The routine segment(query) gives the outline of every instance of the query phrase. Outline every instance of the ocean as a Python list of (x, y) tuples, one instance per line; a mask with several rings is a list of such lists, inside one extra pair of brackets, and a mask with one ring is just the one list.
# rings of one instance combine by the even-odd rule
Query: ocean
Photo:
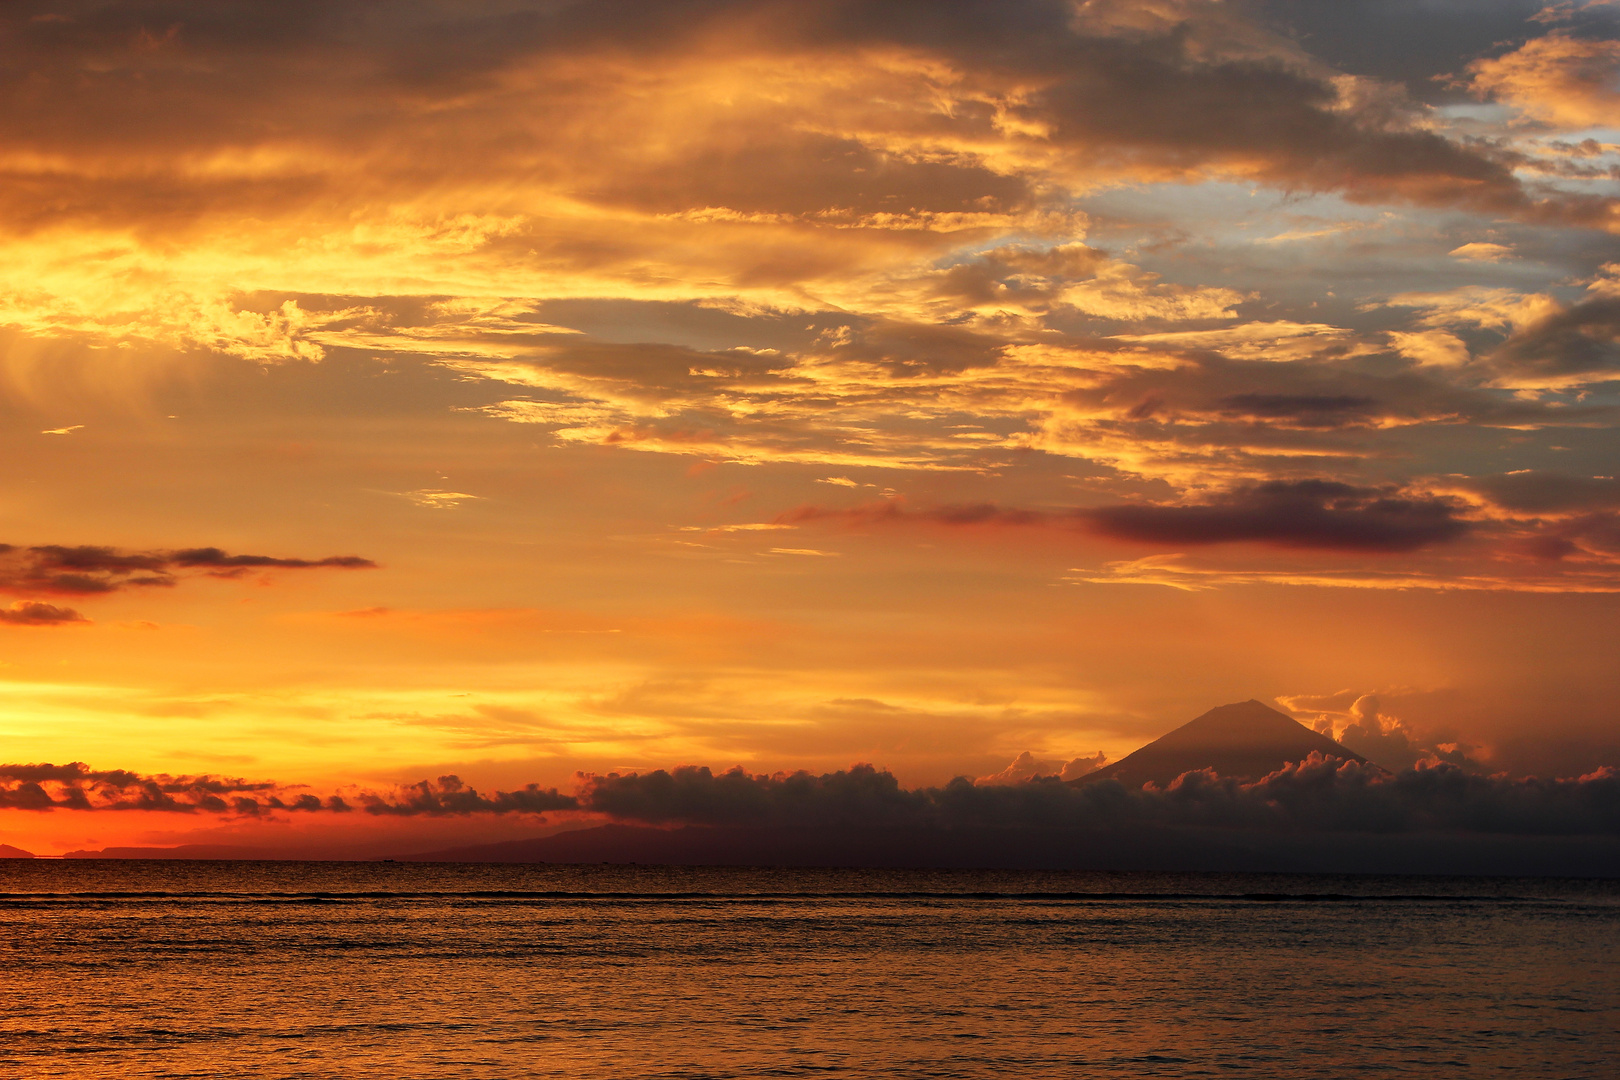
[(1398, 1075), (1613, 1078), (1620, 1055), (1620, 882), (1519, 879), (694, 868), (463, 864), (12, 860), (0, 862), (0, 1068), (7, 1077), (1110, 1077)]

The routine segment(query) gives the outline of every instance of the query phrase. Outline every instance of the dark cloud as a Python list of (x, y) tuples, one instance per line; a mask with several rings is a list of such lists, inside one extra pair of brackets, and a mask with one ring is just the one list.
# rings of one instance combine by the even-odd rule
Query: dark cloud
[(327, 567), (351, 569), (375, 568), (376, 564), (371, 560), (356, 556), (335, 556), (318, 559), (282, 558), (254, 555), (229, 555), (217, 547), (177, 550), (170, 555), (172, 564), (180, 567), (230, 570), (273, 567), (282, 568), (306, 568)]
[(0, 609), (0, 623), (17, 626), (57, 626), (88, 621), (76, 610), (38, 601), (24, 601), (15, 602), (7, 608)]
[(1445, 763), (1392, 773), (1316, 755), (1248, 785), (1220, 778), (1209, 771), (1186, 773), (1168, 788), (1127, 789), (1113, 779), (1074, 786), (1049, 777), (1011, 785), (976, 785), (962, 777), (941, 788), (902, 789), (892, 774), (866, 766), (819, 776), (803, 773), (752, 776), (737, 768), (717, 775), (706, 768), (691, 767), (641, 774), (584, 777), (579, 797), (582, 807), (631, 822), (717, 826), (792, 827), (1097, 829), (1142, 824), (1273, 830), (1384, 832), (1455, 830), (1482, 833), (1565, 835), (1620, 833), (1620, 773), (1607, 768), (1577, 779), (1512, 779), (1485, 776)]
[(1603, 298), (1573, 305), (1517, 330), (1490, 354), (1490, 361), (1512, 376), (1564, 380), (1588, 376), (1620, 379), (1620, 298)]
[(1365, 422), (1378, 413), (1377, 399), (1348, 395), (1317, 395), (1246, 393), (1229, 396), (1220, 400), (1221, 408), (1233, 415), (1265, 420), (1287, 420), (1299, 426), (1335, 428), (1354, 422)]
[(1441, 830), (1547, 835), (1620, 834), (1620, 774), (1608, 767), (1576, 779), (1511, 779), (1432, 760), (1396, 773), (1314, 754), (1250, 784), (1223, 778), (1208, 770), (1186, 773), (1167, 787), (1127, 788), (1114, 779), (1076, 785), (1048, 776), (1010, 784), (980, 784), (961, 777), (942, 787), (903, 789), (893, 774), (864, 765), (819, 776), (806, 772), (751, 775), (738, 768), (716, 774), (707, 768), (690, 766), (641, 774), (580, 775), (576, 796), (532, 784), (513, 792), (480, 793), (453, 776), (355, 797), (359, 807), (339, 796), (273, 792), (275, 785), (214, 777), (143, 776), (120, 770), (92, 770), (80, 763), (0, 766), (0, 807), (27, 810), (137, 811), (258, 817), (278, 812), (345, 813), (358, 808), (377, 816), (472, 816), (581, 810), (641, 824), (841, 829), (898, 828), (1096, 829), (1133, 825), (1251, 829), (1386, 832)]
[(1496, 506), (1507, 511), (1534, 514), (1554, 514), (1607, 509), (1620, 509), (1620, 480), (1612, 476), (1578, 476), (1546, 471), (1524, 470), (1511, 473), (1474, 477), (1457, 481), (1457, 487), (1483, 496)]
[[(1127, 434), (1250, 443), (1259, 434), (1269, 445), (1323, 446), (1326, 435), (1340, 429), (1403, 428), (1421, 424), (1471, 424), (1485, 427), (1522, 428), (1592, 425), (1613, 421), (1614, 407), (1596, 404), (1552, 405), (1494, 391), (1455, 384), (1435, 372), (1405, 369), (1392, 372), (1369, 369), (1334, 356), (1330, 346), (1305, 364), (1231, 359), (1212, 350), (1184, 350), (1188, 363), (1169, 370), (1124, 367), (1101, 373), (1095, 385), (1064, 392), (1064, 401)], [(1174, 348), (1174, 342), (1162, 342), (1159, 347)]]
[(1581, 554), (1620, 555), (1620, 515), (1612, 511), (1583, 514), (1543, 524), (1540, 529), (1517, 540), (1520, 552), (1542, 560), (1555, 561)]
[(1358, 551), (1405, 552), (1461, 538), (1470, 528), (1469, 523), (1457, 517), (1458, 505), (1449, 499), (1404, 496), (1388, 490), (1362, 488), (1326, 480), (1274, 481), (1242, 488), (1212, 503), (1185, 505), (1119, 505), (1082, 511), (1083, 519), (1096, 531), (1114, 538), (1149, 544), (1180, 546), (1253, 541), (1278, 547)]
[(1009, 247), (994, 250), (972, 260), (953, 266), (940, 277), (933, 290), (937, 295), (970, 305), (1014, 305), (1027, 309), (1045, 309), (1060, 300), (1059, 290), (1063, 283), (1093, 278), (1109, 257), (1103, 252), (1078, 243), (1048, 250)]
[(1197, 504), (1132, 504), (1047, 511), (1009, 508), (987, 503), (909, 510), (901, 500), (887, 499), (842, 509), (805, 505), (778, 515), (776, 524), (796, 524), (824, 520), (863, 524), (924, 520), (945, 525), (1055, 526), (1081, 528), (1115, 539), (1154, 545), (1187, 546), (1248, 542), (1280, 547), (1348, 551), (1405, 552), (1461, 538), (1473, 526), (1458, 516), (1460, 505), (1451, 499), (1402, 495), (1398, 489), (1363, 488), (1329, 480), (1270, 481), (1240, 488), (1214, 501)]
[(204, 775), (195, 776), (143, 775), (126, 770), (95, 770), (79, 762), (63, 764), (0, 764), (0, 806), (34, 810), (55, 809), (226, 813), (232, 805), (226, 801), (257, 803), (257, 794), (273, 790), (276, 784)]
[(455, 775), (445, 775), (435, 782), (425, 781), (406, 786), (391, 794), (363, 794), (360, 800), (366, 812), (375, 815), (406, 816), (439, 816), (481, 814), (536, 813), (551, 810), (569, 810), (579, 808), (576, 799), (559, 793), (555, 788), (543, 789), (532, 783), (514, 792), (494, 792), (486, 796), (466, 785)]
[(914, 521), (953, 525), (995, 525), (1034, 526), (1074, 522), (1074, 513), (1055, 513), (1007, 508), (990, 503), (951, 505), (921, 509), (909, 509), (901, 499), (881, 499), (845, 508), (830, 508), (813, 505), (804, 505), (785, 512), (773, 519), (775, 524), (795, 525), (820, 521), (833, 521), (853, 525), (862, 525)]
[[(194, 776), (144, 775), (126, 770), (95, 770), (79, 762), (0, 765), (0, 808), (39, 810), (147, 811), (191, 814), (202, 813), (256, 817), (278, 812), (347, 813), (357, 808), (338, 794), (323, 797), (307, 792), (290, 792), (275, 783), (205, 775)], [(363, 791), (353, 798), (365, 812), (373, 815), (428, 816), (523, 813), (577, 809), (575, 798), (531, 784), (517, 791), (482, 794), (450, 775), (385, 792)]]
[[(1211, 4), (1159, 9), (1161, 18), (1110, 19), (1110, 9), (1129, 5), (1097, 5), (1101, 18), (1077, 19), (1068, 3), (1044, 2), (988, 6), (917, 1), (838, 5), (811, 25), (851, 43), (882, 38), (948, 55), (971, 72), (1012, 71), (1045, 84), (1040, 92), (1008, 112), (1047, 131), (1049, 140), (1106, 154), (1111, 150), (1177, 163), (1241, 161), (1275, 181), (1344, 191), (1352, 197), (1401, 197), (1501, 211), (1528, 210), (1533, 202), (1504, 163), (1482, 148), (1464, 146), (1418, 128), (1394, 101), (1344, 108), (1329, 72)], [(1600, 221), (1605, 210), (1601, 206), (1568, 208), (1563, 212)]]
[(1309, 52), (1345, 71), (1398, 81), (1416, 98), (1435, 100), (1467, 100), (1460, 90), (1448, 89), (1445, 78), (1460, 72), (1469, 61), (1508, 42), (1517, 43), (1540, 30), (1529, 20), (1547, 4), (1547, 0), (1357, 0), (1351, 5), (1338, 0), (1256, 0), (1249, 6), (1297, 39)]
[[(1418, 113), (1394, 97), (1367, 103), (1343, 100), (1331, 69), (1223, 5), (1160, 6), (1157, 20), (1087, 16), (1058, 0), (999, 3), (885, 0), (762, 3), (740, 0), (651, 0), (501, 5), (414, 3), (380, 8), (350, 1), (322, 5), (219, 3), (137, 3), (84, 7), (59, 20), (55, 4), (8, 4), (0, 33), (0, 133), (17, 152), (53, 153), (89, 145), (149, 161), (266, 144), (326, 148), (373, 156), (364, 176), (424, 185), (457, 173), (576, 178), (575, 190), (603, 202), (634, 201), (660, 210), (717, 206), (785, 214), (1018, 208), (1036, 198), (1031, 180), (988, 167), (971, 152), (896, 153), (889, 136), (973, 145), (1021, 141), (1069, 153), (1073, 168), (1170, 173), (1227, 168), (1284, 185), (1601, 224), (1610, 202), (1527, 193), (1503, 155), (1423, 130)], [(624, 70), (655, 71), (689, 57), (701, 43), (716, 59), (857, 55), (866, 50), (903, 51), (937, 58), (960, 72), (951, 110), (859, 101), (860, 137), (783, 122), (744, 130), (720, 121), (706, 139), (659, 162), (602, 139), (587, 113), (609, 99)], [(138, 187), (90, 168), (47, 178), (19, 169), (1, 197), (15, 218), (96, 217), (137, 200), (148, 218), (305, 203), (357, 181), (311, 165), (278, 175), (189, 177), (144, 169)], [(513, 71), (545, 71), (566, 61), (566, 72), (533, 83), (542, 102), (509, 112)], [(535, 107), (585, 122), (530, 126)]]
[(139, 774), (124, 770), (93, 770), (80, 761), (60, 765), (49, 763), (0, 765), (0, 778), (30, 782), (53, 781), (68, 783), (90, 782), (107, 784), (117, 787), (132, 786), (143, 781)]
[[(0, 591), (15, 594), (88, 596), (144, 587), (171, 587), (177, 583), (177, 571), (194, 570), (221, 577), (237, 576), (252, 569), (297, 569), (320, 568), (357, 569), (375, 568), (375, 562), (356, 556), (337, 556), (318, 559), (284, 558), (255, 555), (231, 555), (214, 547), (166, 551), (129, 552), (109, 547), (46, 545), (28, 547), (0, 544)], [(70, 621), (75, 613), (67, 612), (65, 616), (35, 621)], [(67, 609), (51, 608), (60, 613)]]
[(845, 224), (861, 210), (905, 211), (921, 207), (943, 212), (1020, 211), (1037, 201), (1029, 181), (1006, 175), (960, 160), (912, 160), (866, 147), (857, 138), (786, 131), (758, 134), (746, 140), (728, 140), (732, 145), (706, 148), (681, 161), (678, 168), (655, 173), (635, 171), (596, 188), (593, 193), (605, 201), (667, 212), (718, 204), (745, 213), (770, 213), (801, 216), (814, 223)]
[(1482, 498), (1493, 507), (1510, 515), (1535, 516), (1510, 543), (1510, 549), (1542, 561), (1557, 561), (1580, 555), (1608, 557), (1620, 553), (1620, 482), (1609, 476), (1580, 476), (1536, 470), (1525, 470), (1511, 473), (1465, 478), (1448, 478), (1449, 485)]
[(892, 774), (863, 765), (819, 777), (803, 771), (772, 776), (747, 774), (739, 768), (714, 775), (708, 767), (682, 767), (643, 774), (583, 776), (579, 800), (585, 808), (620, 819), (650, 823), (843, 825), (910, 822), (927, 813), (930, 797), (927, 791), (905, 791)]

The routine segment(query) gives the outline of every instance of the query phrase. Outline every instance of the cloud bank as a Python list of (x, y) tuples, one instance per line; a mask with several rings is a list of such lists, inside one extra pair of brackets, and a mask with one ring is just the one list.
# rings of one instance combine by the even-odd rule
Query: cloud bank
[(1072, 786), (1052, 776), (1013, 785), (978, 785), (962, 777), (943, 787), (905, 790), (891, 774), (867, 766), (816, 776), (806, 773), (750, 775), (737, 768), (717, 775), (704, 767), (586, 778), (580, 794), (581, 806), (619, 819), (651, 824), (746, 825), (779, 827), (1106, 828), (1138, 824), (1277, 830), (1400, 832), (1444, 830), (1524, 834), (1620, 834), (1620, 773), (1607, 768), (1576, 779), (1488, 778), (1445, 763), (1393, 773), (1314, 755), (1249, 785), (1202, 772), (1187, 773), (1166, 789), (1128, 790), (1112, 780)]
[[(636, 824), (777, 828), (1108, 829), (1134, 825), (1273, 830), (1389, 832), (1451, 831), (1535, 835), (1620, 835), (1620, 773), (1608, 767), (1578, 778), (1507, 778), (1435, 761), (1393, 772), (1314, 754), (1250, 784), (1224, 779), (1209, 771), (1185, 773), (1167, 788), (1129, 789), (1112, 780), (1077, 785), (1056, 777), (956, 779), (941, 787), (903, 788), (894, 774), (864, 764), (818, 776), (804, 771), (763, 774), (689, 766), (638, 774), (582, 774), (573, 796), (532, 784), (518, 790), (481, 793), (453, 775), (385, 791), (363, 790), (347, 796), (289, 792), (272, 783), (208, 776), (146, 776), (122, 770), (92, 770), (81, 763), (0, 766), (0, 808), (23, 810), (135, 811), (261, 817), (277, 813), (363, 813), (377, 817), (458, 817), (576, 811)], [(1087, 758), (1077, 764), (1082, 775), (1096, 764)]]
[(333, 794), (322, 797), (271, 782), (250, 782), (236, 777), (145, 775), (125, 770), (95, 770), (77, 762), (59, 765), (49, 763), (0, 765), (0, 808), (40, 811), (63, 810), (111, 812), (140, 811), (188, 814), (218, 814), (253, 818), (279, 813), (348, 813), (359, 811), (372, 816), (436, 817), (518, 813), (530, 814), (579, 808), (576, 798), (531, 784), (516, 791), (483, 795), (452, 774), (391, 790), (359, 789), (347, 795)]

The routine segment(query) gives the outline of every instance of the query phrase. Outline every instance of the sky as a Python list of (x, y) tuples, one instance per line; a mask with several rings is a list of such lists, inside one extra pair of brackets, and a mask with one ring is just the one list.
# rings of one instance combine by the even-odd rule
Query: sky
[(569, 792), (676, 766), (821, 774), (869, 763), (907, 787), (1079, 775), (1222, 703), (1260, 698), (1392, 769), (1443, 761), (1482, 775), (1577, 777), (1620, 762), (1620, 240), (1620, 5), (1610, 0), (898, 0), (39, 3), (15, 0), (0, 12), (0, 752), (0, 840), (43, 853), (118, 844), (507, 839), (582, 820)]

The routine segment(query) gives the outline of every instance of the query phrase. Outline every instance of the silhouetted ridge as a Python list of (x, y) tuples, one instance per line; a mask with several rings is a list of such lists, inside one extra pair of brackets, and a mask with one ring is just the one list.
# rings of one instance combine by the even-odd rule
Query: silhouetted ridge
[(1255, 780), (1291, 763), (1303, 761), (1313, 752), (1366, 764), (1366, 759), (1333, 740), (1307, 728), (1277, 710), (1254, 700), (1216, 707), (1117, 762), (1071, 782), (1081, 784), (1112, 778), (1133, 789), (1149, 782), (1165, 787), (1185, 772), (1209, 768), (1226, 777)]

